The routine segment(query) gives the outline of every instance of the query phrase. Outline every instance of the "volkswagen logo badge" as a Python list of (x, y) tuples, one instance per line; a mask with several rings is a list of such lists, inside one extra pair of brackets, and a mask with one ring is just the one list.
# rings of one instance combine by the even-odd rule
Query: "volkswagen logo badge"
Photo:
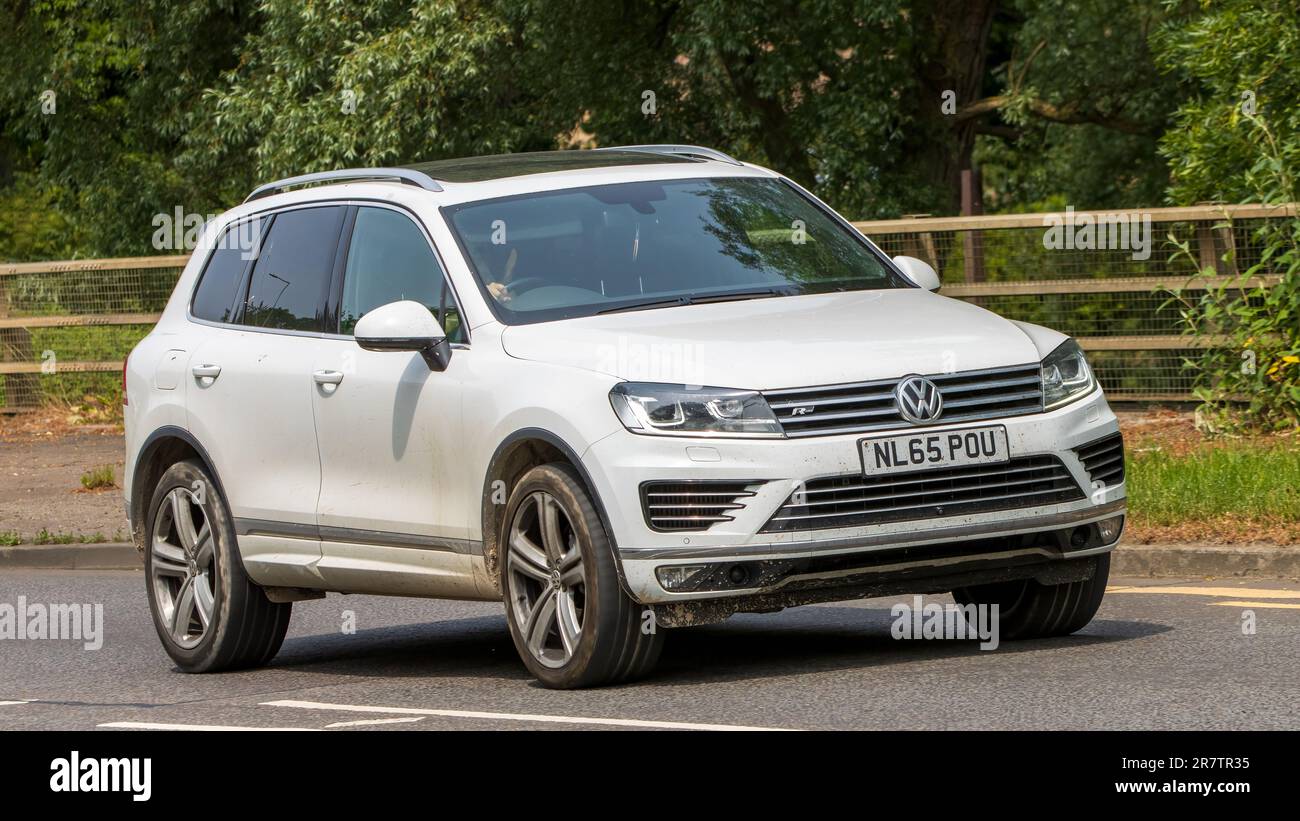
[(942, 412), (942, 396), (937, 386), (931, 380), (914, 375), (903, 378), (895, 388), (895, 403), (901, 416), (906, 420), (914, 424), (922, 424), (932, 422), (938, 419)]

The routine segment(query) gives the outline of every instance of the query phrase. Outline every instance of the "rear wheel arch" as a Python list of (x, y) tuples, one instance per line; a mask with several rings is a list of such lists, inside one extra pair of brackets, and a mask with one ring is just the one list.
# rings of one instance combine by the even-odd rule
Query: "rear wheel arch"
[(591, 478), (575, 450), (558, 435), (541, 428), (525, 428), (512, 433), (499, 444), (490, 461), (484, 481), (482, 500), (482, 523), (483, 554), (489, 576), (500, 594), (502, 561), (501, 538), (508, 500), (513, 487), (529, 470), (540, 465), (557, 462), (568, 464), (576, 471), (593, 503), (597, 514), (606, 532), (621, 586), (628, 592), (614, 534), (607, 512)]
[(221, 479), (206, 449), (188, 430), (175, 426), (164, 426), (152, 432), (141, 447), (134, 468), (128, 514), (133, 541), (137, 549), (143, 551), (146, 543), (148, 523), (148, 506), (158, 483), (171, 465), (190, 459), (199, 460), (211, 478), (222, 498), (229, 504)]

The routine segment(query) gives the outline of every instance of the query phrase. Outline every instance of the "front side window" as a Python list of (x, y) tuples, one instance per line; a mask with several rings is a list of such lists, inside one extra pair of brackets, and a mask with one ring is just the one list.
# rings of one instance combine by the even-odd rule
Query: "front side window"
[(327, 206), (281, 212), (275, 215), (252, 271), (241, 324), (257, 327), (321, 332), (328, 288), (332, 273), (344, 208), (340, 206)]
[(348, 250), (339, 318), (339, 333), (350, 335), (354, 333), (356, 322), (372, 309), (399, 300), (413, 300), (427, 307), (439, 320), (449, 340), (460, 343), (462, 334), (460, 317), (441, 265), (420, 228), (409, 218), (399, 212), (384, 208), (360, 207), (357, 213)]
[(510, 325), (657, 306), (769, 296), (910, 287), (863, 239), (787, 183), (771, 178), (738, 177), (624, 183), (536, 193), (446, 207), (449, 221), (499, 319)]

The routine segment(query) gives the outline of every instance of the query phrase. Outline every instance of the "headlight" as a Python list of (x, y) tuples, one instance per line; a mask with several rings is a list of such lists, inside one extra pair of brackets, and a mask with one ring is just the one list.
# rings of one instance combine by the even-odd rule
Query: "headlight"
[(625, 382), (617, 385), (610, 391), (610, 400), (614, 410), (625, 426), (634, 433), (661, 435), (696, 436), (736, 435), (778, 437), (783, 435), (782, 428), (764, 398), (756, 392), (709, 387), (690, 387), (683, 385)]
[(1096, 385), (1096, 381), (1081, 349), (1072, 338), (1063, 343), (1044, 359), (1041, 364), (1041, 375), (1045, 409), (1052, 409), (1073, 401), (1092, 391)]

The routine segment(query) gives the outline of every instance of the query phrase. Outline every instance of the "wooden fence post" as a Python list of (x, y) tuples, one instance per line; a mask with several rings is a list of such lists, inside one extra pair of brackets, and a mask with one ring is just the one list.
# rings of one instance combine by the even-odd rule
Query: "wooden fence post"
[[(33, 407), (39, 404), (40, 393), (37, 374), (4, 374), (5, 386), (4, 410), (11, 411), (15, 409)], [(30, 332), (21, 326), (12, 328), (0, 328), (0, 361), (27, 362), (33, 361), (34, 357)], [(7, 283), (7, 277), (0, 275), (0, 319), (7, 319), (11, 313)]]
[[(982, 241), (982, 232), (975, 230), (967, 230), (962, 234), (965, 283), (972, 284), (985, 281), (985, 274)], [(961, 207), (963, 216), (976, 216), (982, 214), (982, 194), (979, 175), (977, 169), (970, 168), (961, 170)]]

